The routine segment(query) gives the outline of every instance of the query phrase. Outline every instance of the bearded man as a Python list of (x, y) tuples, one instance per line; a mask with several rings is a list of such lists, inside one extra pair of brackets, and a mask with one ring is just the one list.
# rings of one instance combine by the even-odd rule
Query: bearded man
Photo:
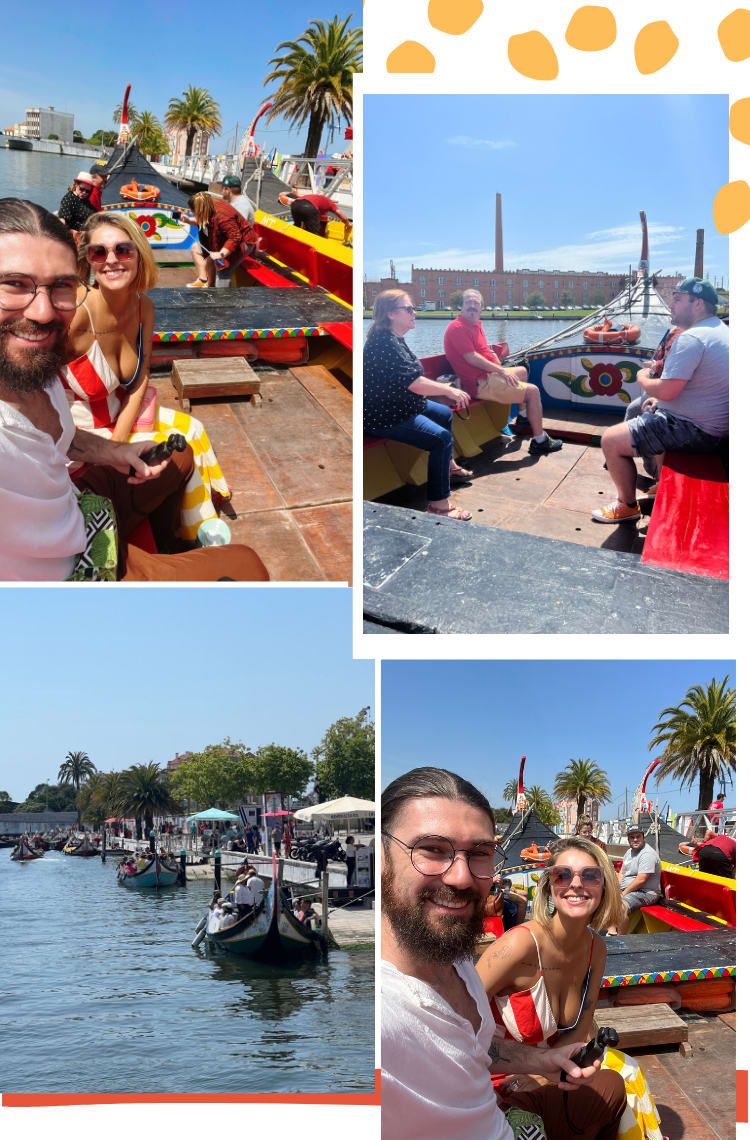
[[(561, 1089), (570, 1091), (571, 1113), (578, 1123), (569, 1127), (568, 1115), (548, 1120), (549, 1102), (542, 1087), (530, 1110), (543, 1118), (550, 1137), (614, 1138), (625, 1103), (624, 1085), (618, 1073), (598, 1073), (596, 1087), (587, 1084), (596, 1073), (600, 1063), (581, 1069), (569, 1059), (585, 1042), (546, 1051), (494, 1037), (495, 1025), (489, 1002), (471, 959), (482, 928), (484, 907), (497, 861), (494, 815), (488, 801), (472, 784), (450, 771), (424, 766), (395, 779), (383, 792), (381, 807), (382, 855), (381, 992), (382, 1140), (512, 1140), (513, 1132), (497, 1102), (489, 1072), (543, 1074)], [(543, 1130), (522, 1134), (544, 1136)], [(561, 1069), (568, 1074), (560, 1083)]]
[[(251, 549), (236, 545), (177, 554), (149, 554), (128, 543), (128, 535), (148, 516), (157, 541), (170, 550), (182, 490), (191, 473), (193, 460), (190, 448), (157, 465), (149, 466), (140, 458), (152, 442), (120, 443), (75, 428), (58, 371), (66, 360), (66, 332), (76, 309), (85, 300), (86, 290), (78, 278), (76, 242), (62, 221), (38, 205), (18, 199), (0, 198), (0, 519), (0, 581), (61, 581), (71, 577), (77, 557), (87, 546), (87, 531), (76, 488), (106, 499), (113, 505), (118, 529), (117, 576), (127, 580), (215, 580), (223, 576), (240, 580), (268, 578), (265, 568)], [(86, 465), (73, 484), (67, 467), (71, 461)]]

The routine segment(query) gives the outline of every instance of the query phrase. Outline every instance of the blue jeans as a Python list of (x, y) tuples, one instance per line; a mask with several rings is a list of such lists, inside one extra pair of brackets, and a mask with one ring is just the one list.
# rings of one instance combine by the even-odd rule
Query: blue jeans
[(379, 429), (371, 434), (411, 445), (429, 452), (428, 463), (427, 495), (430, 502), (448, 499), (450, 491), (450, 463), (452, 456), (452, 411), (449, 407), (427, 399), (426, 413), (416, 415), (392, 427)]

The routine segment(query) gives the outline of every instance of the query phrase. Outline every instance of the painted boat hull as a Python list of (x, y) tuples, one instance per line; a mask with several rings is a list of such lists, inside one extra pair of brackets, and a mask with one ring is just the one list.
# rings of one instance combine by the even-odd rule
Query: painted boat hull
[[(163, 262), (165, 255), (169, 255), (168, 261), (190, 262), (189, 250), (198, 239), (198, 231), (196, 226), (184, 220), (181, 210), (167, 202), (149, 203), (130, 202), (102, 207), (105, 212), (113, 211), (124, 214), (140, 228), (146, 236), (157, 263)], [(182, 257), (173, 257), (180, 253)]]
[(275, 925), (275, 883), (269, 886), (261, 911), (257, 914), (248, 916), (230, 928), (213, 932), (207, 932), (206, 940), (212, 948), (222, 950), (228, 953), (248, 957), (260, 957)]
[(577, 408), (607, 413), (622, 413), (630, 402), (643, 394), (635, 375), (653, 355), (653, 349), (624, 346), (618, 348), (583, 345), (529, 355), (529, 380), (540, 389), (543, 406), (547, 408)]
[(142, 871), (132, 875), (121, 872), (119, 868), (117, 874), (118, 882), (127, 887), (134, 889), (161, 889), (177, 885), (178, 871), (166, 868), (158, 859), (155, 866), (150, 866)]

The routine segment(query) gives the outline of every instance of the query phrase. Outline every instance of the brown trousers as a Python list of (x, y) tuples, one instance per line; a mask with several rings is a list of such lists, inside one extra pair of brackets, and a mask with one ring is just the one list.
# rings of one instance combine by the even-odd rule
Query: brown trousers
[(188, 448), (183, 452), (174, 452), (167, 467), (157, 478), (141, 484), (130, 484), (125, 475), (109, 467), (90, 466), (73, 479), (77, 486), (109, 498), (114, 506), (118, 527), (118, 579), (129, 582), (152, 581), (215, 581), (226, 578), (237, 581), (267, 581), (269, 576), (263, 562), (251, 548), (239, 544), (199, 549), (177, 554), (154, 554), (146, 552), (128, 542), (128, 536), (147, 516), (158, 547), (167, 550), (174, 544), (183, 489), (191, 474), (193, 463), (193, 452)]
[(587, 1084), (567, 1093), (550, 1084), (528, 1092), (521, 1092), (502, 1098), (505, 1102), (539, 1115), (542, 1119), (548, 1136), (551, 1140), (616, 1140), (619, 1121), (626, 1104), (625, 1086), (620, 1074), (610, 1070), (599, 1070)]

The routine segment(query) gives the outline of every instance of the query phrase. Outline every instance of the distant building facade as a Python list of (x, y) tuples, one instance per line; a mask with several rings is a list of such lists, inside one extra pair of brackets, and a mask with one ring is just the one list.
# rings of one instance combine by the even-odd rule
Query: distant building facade
[[(187, 142), (187, 129), (170, 128), (164, 131), (165, 136), (169, 142), (171, 155), (175, 161), (186, 154)], [(207, 131), (198, 130), (193, 137), (192, 155), (207, 155), (209, 150), (210, 135)]]
[[(575, 828), (578, 816), (577, 811), (577, 799), (566, 799), (554, 802), (554, 806), (560, 815), (561, 821), (558, 830), (559, 834), (564, 835), (572, 834)], [(595, 824), (599, 821), (599, 803), (586, 799), (583, 815)]]
[(62, 141), (73, 142), (74, 114), (58, 111), (51, 106), (47, 108), (26, 108), (26, 116), (27, 138), (47, 139), (53, 133)]

